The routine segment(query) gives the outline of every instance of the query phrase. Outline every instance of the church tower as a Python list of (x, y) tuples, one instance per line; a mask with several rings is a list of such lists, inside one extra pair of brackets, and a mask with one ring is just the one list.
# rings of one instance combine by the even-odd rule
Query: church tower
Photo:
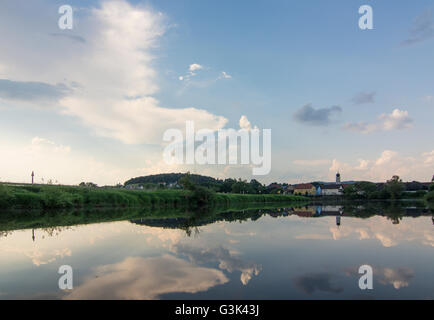
[(340, 183), (341, 181), (341, 176), (339, 172), (336, 174), (336, 183)]

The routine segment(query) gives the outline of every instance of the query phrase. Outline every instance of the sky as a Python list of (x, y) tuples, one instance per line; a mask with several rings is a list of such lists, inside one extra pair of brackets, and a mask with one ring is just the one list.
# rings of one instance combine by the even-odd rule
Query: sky
[[(0, 181), (29, 182), (31, 171), (35, 172), (36, 182), (54, 182), (71, 185), (90, 180), (101, 185), (122, 183), (132, 177), (160, 173), (188, 171), (220, 178), (254, 178), (264, 183), (285, 182), (332, 181), (338, 170), (344, 180), (384, 181), (397, 174), (405, 181), (430, 181), (434, 173), (434, 79), (434, 6), (432, 1), (336, 0), (324, 2), (275, 0), (271, 1), (167, 1), (104, 0), (94, 1), (4, 0), (0, 5)], [(252, 176), (251, 165), (168, 165), (163, 159), (163, 133), (170, 128), (184, 130), (186, 121), (194, 121), (196, 129), (253, 128), (272, 129), (271, 172), (263, 176)], [(73, 8), (73, 29), (59, 29), (59, 7), (66, 4)], [(369, 4), (373, 10), (373, 30), (359, 29), (359, 8)]]

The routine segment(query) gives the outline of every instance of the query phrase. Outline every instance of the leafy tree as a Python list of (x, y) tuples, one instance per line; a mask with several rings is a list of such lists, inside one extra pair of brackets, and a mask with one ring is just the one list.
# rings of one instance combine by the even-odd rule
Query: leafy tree
[(403, 192), (405, 188), (403, 183), (399, 176), (396, 175), (391, 178), (393, 179), (388, 180), (385, 186), (385, 190), (389, 193), (391, 198), (394, 199), (399, 199), (402, 195)]
[(253, 193), (257, 194), (261, 193), (265, 193), (264, 192), (266, 188), (259, 182), (255, 179), (253, 179), (250, 181), (250, 185), (252, 192)]
[(189, 199), (191, 203), (199, 207), (203, 207), (212, 203), (214, 199), (214, 192), (207, 188), (203, 186), (199, 186), (194, 183), (191, 178), (190, 172), (187, 172), (183, 177), (179, 179), (178, 183), (182, 185), (185, 189), (191, 191), (191, 194), (189, 195)]
[(232, 185), (232, 192), (234, 193), (243, 194), (250, 193), (250, 194), (254, 193), (254, 190), (250, 184), (240, 179), (237, 182)]
[(81, 187), (93, 187), (93, 188), (97, 187), (97, 184), (90, 182), (82, 182), (78, 185)]
[(7, 186), (0, 184), (0, 208), (6, 208), (9, 204), (12, 199), (12, 194)]
[(187, 172), (185, 175), (178, 180), (178, 183), (183, 186), (183, 188), (187, 190), (193, 191), (197, 188), (196, 187), (191, 178), (191, 176), (190, 172)]
[(219, 191), (221, 192), (228, 193), (232, 192), (232, 187), (237, 181), (234, 179), (228, 178), (230, 179), (225, 179), (223, 183), (221, 184), (220, 189)]

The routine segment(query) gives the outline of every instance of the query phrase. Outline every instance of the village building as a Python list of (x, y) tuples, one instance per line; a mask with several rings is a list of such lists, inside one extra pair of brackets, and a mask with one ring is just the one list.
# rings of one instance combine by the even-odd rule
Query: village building
[(315, 196), (316, 194), (316, 188), (313, 184), (307, 183), (309, 184), (299, 184), (294, 186), (294, 194), (297, 195), (306, 195)]
[(290, 185), (289, 185), (285, 187), (283, 191), (284, 194), (294, 194), (294, 187)]
[(338, 196), (343, 194), (343, 186), (340, 184), (331, 184), (329, 185), (323, 185), (321, 188), (321, 195), (326, 196)]

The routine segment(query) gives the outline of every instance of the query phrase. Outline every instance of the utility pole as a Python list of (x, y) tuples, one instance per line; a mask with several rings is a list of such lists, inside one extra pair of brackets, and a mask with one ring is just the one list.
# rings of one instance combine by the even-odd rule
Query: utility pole
[(34, 172), (33, 170), (31, 175), (32, 179), (32, 184), (34, 184)]

